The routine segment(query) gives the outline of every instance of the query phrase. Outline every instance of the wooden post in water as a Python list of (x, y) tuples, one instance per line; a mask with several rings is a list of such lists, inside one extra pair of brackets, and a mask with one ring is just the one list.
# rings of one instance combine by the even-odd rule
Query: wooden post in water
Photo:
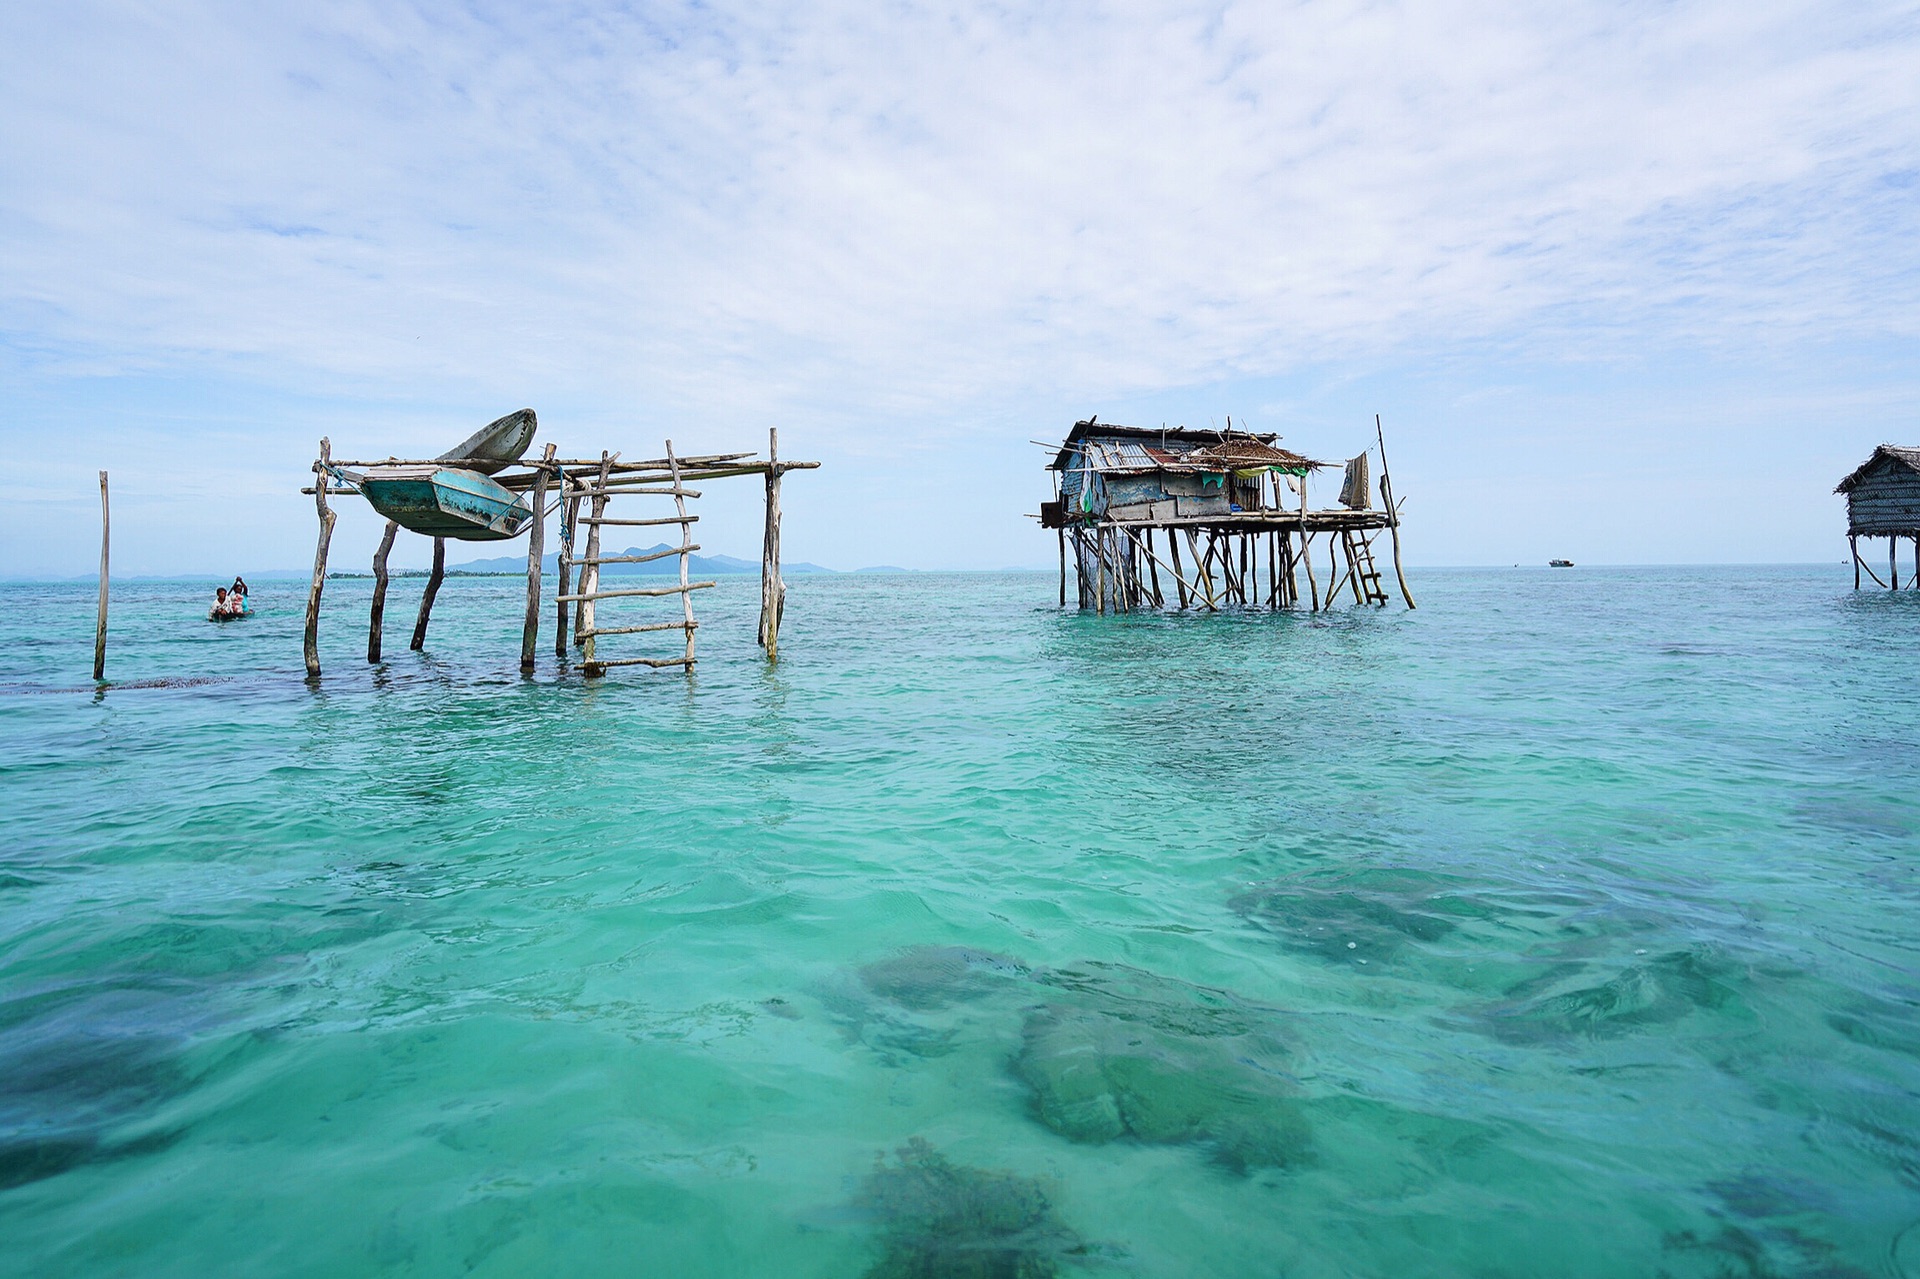
[(370, 611), (370, 623), (367, 659), (369, 663), (379, 663), (382, 654), (384, 609), (389, 580), (388, 559), (399, 526), (396, 521), (389, 520), (373, 560), (374, 587)]
[(571, 563), (575, 550), (576, 524), (580, 499), (577, 495), (568, 496), (566, 476), (562, 471), (561, 482), (562, 504), (561, 540), (557, 566), (558, 582), (556, 609), (556, 659), (566, 658), (569, 610), (566, 596), (570, 593)]
[(315, 491), (316, 505), (320, 528), (305, 620), (304, 643), (305, 664), (309, 677), (317, 677), (321, 672), (318, 650), (318, 628), (330, 538), (337, 517), (326, 502), (330, 460), (330, 440), (324, 436), (320, 442), (320, 456), (314, 467), (316, 476)]
[(1161, 590), (1153, 547), (1152, 527), (1148, 526), (1144, 531), (1146, 560), (1151, 581), (1155, 608), (1164, 607), (1164, 600)]
[(1897, 571), (1897, 537), (1889, 534), (1888, 538), (1889, 548), (1889, 576), (1888, 589), (1897, 591), (1899, 587)]
[(109, 542), (110, 528), (108, 471), (100, 470), (99, 475), (102, 509), (102, 537), (98, 589), (98, 599), (93, 671), (93, 678), (98, 681), (104, 678), (109, 597)]
[(1065, 523), (1054, 531), (1060, 533), (1060, 607), (1065, 610), (1068, 605), (1068, 531)]
[(434, 541), (432, 566), (423, 594), (409, 648), (414, 651), (423, 651), (432, 609), (439, 589), (444, 579), (445, 561), (445, 537), (435, 536)]
[[(759, 641), (770, 661), (777, 659), (778, 632), (784, 608), (784, 584), (780, 576), (780, 529), (781, 515), (779, 502), (781, 469), (777, 456), (777, 428), (769, 428), (769, 461), (766, 478), (762, 576), (762, 605), (759, 626)], [(682, 525), (683, 541), (689, 537), (687, 526)]]
[(1379, 417), (1376, 413), (1376, 429), (1381, 457), (1381, 469), (1380, 488), (1387, 510), (1396, 577), (1407, 606), (1410, 610), (1417, 608), (1407, 585), (1402, 564), (1400, 540), (1398, 530), (1399, 523), (1397, 503), (1394, 498), (1384, 444), (1384, 436)]
[(575, 643), (582, 649), (583, 674), (588, 676), (603, 675), (605, 669), (592, 664), (596, 653), (596, 611), (593, 596), (599, 592), (601, 528), (609, 498), (608, 485), (614, 455), (603, 451), (598, 480), (593, 492), (584, 569), (579, 585), (580, 607), (575, 616)]
[(1860, 572), (1861, 566), (1857, 542), (1857, 535), (1849, 534), (1849, 541), (1850, 554), (1852, 561), (1854, 580), (1854, 590), (1859, 590), (1861, 586), (1860, 579)]
[(1176, 583), (1176, 592), (1180, 608), (1184, 611), (1188, 606), (1187, 585), (1184, 576), (1184, 568), (1181, 558), (1179, 544), (1179, 530), (1169, 526), (1167, 533)]
[(535, 473), (531, 499), (532, 519), (529, 540), (527, 598), (520, 665), (522, 672), (534, 670), (538, 637), (540, 593), (544, 553), (545, 499), (549, 468), (555, 454), (555, 445), (550, 442), (546, 445), (541, 464)]
[[(695, 620), (691, 603), (691, 589), (689, 577), (689, 556), (692, 548), (690, 523), (688, 522), (680, 466), (673, 451), (672, 442), (668, 438), (665, 448), (672, 479), (673, 491), (682, 539), (678, 558), (680, 578), (680, 597), (683, 607), (685, 642), (684, 671), (690, 675), (695, 661)], [(778, 582), (777, 537), (777, 468), (769, 467), (769, 508), (776, 512), (772, 540), (774, 544), (772, 574), (774, 581)], [(777, 611), (766, 639), (770, 660), (776, 651), (778, 618)], [(774, 433), (770, 428), (770, 460), (775, 446), (772, 439)]]

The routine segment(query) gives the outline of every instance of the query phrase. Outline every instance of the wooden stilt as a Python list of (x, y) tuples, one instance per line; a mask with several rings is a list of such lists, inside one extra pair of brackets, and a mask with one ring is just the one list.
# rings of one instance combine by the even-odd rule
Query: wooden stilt
[(538, 638), (541, 581), (543, 572), (546, 495), (550, 467), (555, 454), (555, 445), (551, 442), (546, 445), (541, 464), (535, 473), (531, 498), (532, 522), (530, 527), (527, 578), (527, 601), (523, 627), (523, 641), (519, 668), (524, 672), (534, 670)]
[[(777, 429), (769, 428), (769, 465), (766, 477), (766, 506), (763, 542), (762, 589), (762, 607), (759, 628), (759, 641), (770, 661), (776, 660), (778, 632), (784, 605), (784, 584), (780, 576), (780, 469), (777, 457)], [(690, 532), (683, 526), (684, 541), (690, 541)], [(689, 631), (689, 657), (691, 657), (691, 631)]]
[(1889, 545), (1889, 570), (1888, 589), (1897, 591), (1899, 587), (1899, 582), (1897, 570), (1897, 536), (1889, 535), (1887, 540)]
[(109, 476), (107, 471), (100, 470), (99, 477), (102, 511), (102, 533), (98, 588), (98, 596), (93, 668), (93, 678), (97, 681), (104, 679), (109, 600), (109, 543), (110, 539)]
[[(768, 478), (769, 534), (771, 577), (776, 589), (774, 614), (765, 620), (765, 641), (770, 660), (777, 652), (778, 604), (778, 504), (777, 500), (778, 468), (770, 464)], [(684, 668), (690, 674), (695, 663), (695, 620), (692, 607), (692, 589), (689, 579), (689, 557), (692, 548), (690, 523), (683, 523), (679, 567), (685, 643)], [(670, 439), (665, 441), (666, 454), (672, 473), (676, 512), (684, 520), (687, 515), (679, 466)], [(770, 463), (774, 461), (775, 443), (770, 429)], [(763, 561), (763, 573), (768, 562)]]
[(1381, 458), (1380, 490), (1388, 518), (1396, 577), (1407, 607), (1411, 610), (1417, 607), (1407, 585), (1402, 564), (1401, 545), (1398, 531), (1399, 525), (1398, 506), (1394, 498), (1384, 444), (1384, 436), (1379, 415), (1376, 413), (1376, 429)]
[(1169, 527), (1166, 531), (1172, 561), (1179, 607), (1184, 611), (1189, 605), (1187, 585), (1184, 576), (1184, 568), (1181, 563), (1179, 544), (1179, 531)]
[(1059, 549), (1059, 607), (1064, 608), (1066, 597), (1067, 572), (1066, 567), (1066, 541), (1064, 525), (1057, 530)]
[[(569, 494), (564, 472), (561, 480), (563, 500), (560, 531), (560, 548), (557, 562), (558, 584), (558, 597), (566, 597), (570, 592), (572, 561), (574, 555), (580, 497), (576, 494)], [(569, 610), (568, 603), (564, 598), (556, 598), (555, 658), (563, 659), (567, 656)]]
[(367, 657), (368, 663), (379, 663), (382, 653), (384, 609), (389, 580), (388, 559), (399, 525), (389, 519), (373, 561), (374, 587), (370, 611), (369, 634)]
[(594, 676), (604, 669), (594, 665), (596, 650), (594, 596), (599, 593), (600, 559), (600, 530), (609, 498), (607, 481), (611, 473), (612, 455), (603, 451), (597, 482), (593, 489), (585, 570), (579, 584), (580, 608), (575, 617), (576, 643), (581, 647), (584, 666), (583, 675)]
[[(1320, 612), (1320, 596), (1312, 564), (1311, 547), (1311, 535), (1304, 531), (1304, 522), (1300, 550), (1300, 561), (1305, 570), (1311, 594), (1311, 611)], [(1303, 509), (1306, 501), (1303, 495)]]
[(432, 567), (423, 594), (417, 615), (416, 624), (410, 643), (410, 650), (423, 651), (432, 609), (445, 575), (445, 538), (436, 536), (434, 540)]
[(1151, 581), (1155, 607), (1164, 608), (1164, 601), (1158, 576), (1156, 559), (1153, 548), (1153, 530), (1149, 526), (1144, 531), (1148, 569)]
[(1106, 616), (1106, 546), (1104, 542), (1106, 535), (1104, 528), (1093, 528), (1092, 533), (1092, 555), (1094, 555), (1094, 570), (1092, 570), (1092, 593), (1100, 611), (1100, 616)]
[(327, 468), (330, 464), (330, 441), (324, 436), (320, 442), (320, 458), (316, 465), (315, 499), (320, 528), (305, 620), (304, 646), (305, 666), (310, 677), (317, 677), (321, 672), (317, 643), (321, 601), (324, 585), (328, 550), (336, 516), (326, 503), (329, 475)]
[(1204, 592), (1205, 603), (1210, 611), (1217, 611), (1219, 601), (1218, 596), (1207, 561), (1206, 554), (1201, 551), (1195, 533), (1191, 530), (1187, 530), (1188, 548), (1194, 559), (1196, 567), (1195, 586)]
[(1268, 534), (1268, 583), (1267, 606), (1271, 609), (1279, 607), (1278, 549), (1279, 545), (1279, 533), (1270, 530)]
[(1860, 575), (1861, 565), (1858, 547), (1857, 535), (1850, 534), (1848, 539), (1853, 568), (1854, 582), (1854, 588), (1857, 592), (1861, 587)]

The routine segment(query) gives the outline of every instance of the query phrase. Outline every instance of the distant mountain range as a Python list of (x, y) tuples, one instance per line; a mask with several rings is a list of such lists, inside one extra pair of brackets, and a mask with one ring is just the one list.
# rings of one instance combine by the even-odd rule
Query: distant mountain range
[[(700, 577), (760, 573), (761, 563), (725, 555), (707, 556), (693, 554), (688, 557), (689, 572)], [(448, 572), (475, 574), (524, 574), (527, 570), (527, 557), (521, 555), (489, 558), (448, 565)], [(678, 557), (668, 556), (648, 563), (604, 564), (602, 575), (678, 575)], [(835, 571), (807, 562), (782, 562), (781, 574), (830, 573)], [(636, 556), (653, 554), (671, 549), (664, 542), (649, 548), (629, 548), (619, 551), (603, 551), (604, 556)], [(558, 574), (558, 552), (543, 558), (543, 573)]]

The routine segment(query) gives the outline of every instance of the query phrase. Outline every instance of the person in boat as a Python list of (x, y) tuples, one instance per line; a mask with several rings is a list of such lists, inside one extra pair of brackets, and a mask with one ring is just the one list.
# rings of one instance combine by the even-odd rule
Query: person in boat
[(241, 612), (241, 598), (231, 593), (227, 587), (221, 587), (216, 590), (216, 599), (210, 614), (211, 618), (222, 618), (239, 616)]
[(236, 575), (233, 585), (229, 589), (229, 598), (230, 602), (237, 598), (236, 613), (243, 614), (249, 611), (250, 605), (249, 593), (247, 585), (242, 577)]

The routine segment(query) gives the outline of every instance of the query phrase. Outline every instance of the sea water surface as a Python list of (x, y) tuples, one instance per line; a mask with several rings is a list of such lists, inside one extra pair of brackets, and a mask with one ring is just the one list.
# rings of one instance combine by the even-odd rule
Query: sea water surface
[[(329, 583), (321, 680), (300, 669), (301, 584), (262, 584), (247, 622), (203, 623), (209, 583), (118, 583), (106, 689), (91, 686), (92, 584), (0, 585), (0, 1273), (24, 1275), (1299, 1276), (1920, 1276), (1920, 681), (1920, 593), (1859, 592), (1838, 568), (1422, 572), (1417, 609), (1102, 618), (1061, 610), (1049, 575), (810, 576), (792, 581), (779, 663), (754, 648), (755, 582), (703, 592), (696, 673), (623, 670), (595, 683), (556, 667), (548, 628), (534, 675), (517, 671), (523, 581), (449, 580), (424, 654), (406, 649), (419, 580), (394, 583), (383, 664), (364, 661), (368, 582)], [(672, 643), (640, 635), (620, 651), (666, 653)]]

